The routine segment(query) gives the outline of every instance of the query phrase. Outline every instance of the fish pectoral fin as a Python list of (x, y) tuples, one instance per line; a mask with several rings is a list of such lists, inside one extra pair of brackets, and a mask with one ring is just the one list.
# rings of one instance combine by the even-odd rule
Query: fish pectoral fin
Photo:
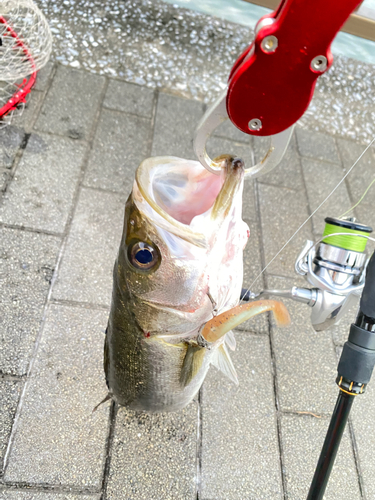
[(92, 413), (94, 413), (99, 407), (100, 406), (109, 400), (111, 400), (113, 395), (111, 394), (113, 393), (108, 393), (102, 401), (100, 402), (93, 408)]
[(225, 344), (221, 344), (219, 348), (215, 352), (212, 358), (211, 364), (212, 364), (228, 378), (236, 385), (239, 385), (237, 374), (232, 361), (226, 348)]
[(184, 388), (192, 381), (199, 371), (202, 365), (206, 349), (198, 345), (190, 344), (187, 349), (184, 359), (181, 371), (180, 378), (180, 383)]
[(228, 348), (235, 352), (236, 346), (236, 340), (233, 331), (229, 331), (225, 336), (225, 342)]

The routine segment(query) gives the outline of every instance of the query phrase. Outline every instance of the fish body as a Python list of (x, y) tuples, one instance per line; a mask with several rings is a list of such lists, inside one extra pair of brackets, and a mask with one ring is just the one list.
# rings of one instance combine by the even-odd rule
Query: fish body
[[(237, 378), (227, 347), (236, 348), (233, 333), (222, 328), (226, 321), (235, 326), (243, 275), (243, 250), (249, 236), (249, 228), (242, 219), (242, 199), (244, 168), (242, 161), (227, 157), (222, 158), (222, 175), (216, 175), (205, 170), (199, 162), (170, 157), (157, 157), (145, 160), (138, 168), (132, 192), (125, 206), (124, 227), (118, 255), (114, 266), (112, 303), (104, 347), (104, 367), (110, 396), (118, 403), (132, 409), (153, 412), (177, 411), (187, 405), (193, 398), (202, 384), (209, 368), (212, 363), (236, 383)], [(265, 304), (259, 311), (269, 310)], [(203, 331), (209, 343), (200, 335)]]
[(126, 204), (123, 233), (114, 269), (112, 302), (105, 343), (104, 364), (109, 391), (117, 402), (133, 409), (154, 412), (178, 410), (188, 404), (200, 388), (218, 347), (223, 344), (224, 338), (211, 349), (205, 350), (201, 365), (192, 380), (186, 384), (181, 383), (181, 371), (188, 349), (197, 337), (202, 326), (216, 314), (229, 309), (238, 304), (242, 283), (242, 253), (249, 234), (249, 228), (242, 220), (243, 165), (228, 163), (220, 176), (208, 172), (198, 162), (169, 157), (158, 157), (145, 160), (138, 169), (132, 192)]

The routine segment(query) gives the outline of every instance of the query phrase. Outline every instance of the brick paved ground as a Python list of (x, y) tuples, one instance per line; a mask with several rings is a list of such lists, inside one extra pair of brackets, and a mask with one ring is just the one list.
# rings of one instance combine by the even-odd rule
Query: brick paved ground
[[(293, 319), (290, 328), (279, 330), (264, 315), (237, 330), (238, 349), (232, 357), (240, 379), (239, 388), (232, 385), (212, 368), (199, 395), (187, 408), (175, 414), (155, 415), (139, 414), (107, 404), (92, 415), (91, 410), (106, 393), (102, 367), (102, 349), (111, 291), (111, 272), (121, 233), (124, 204), (140, 160), (151, 155), (174, 155), (193, 159), (192, 136), (196, 123), (204, 111), (202, 103), (156, 90), (50, 63), (42, 72), (25, 115), (0, 132), (2, 199), (0, 207), (0, 337), (0, 394), (0, 451), (3, 461), (0, 483), (0, 500), (217, 500), (304, 499), (337, 395), (335, 380), (338, 350), (345, 340), (354, 313), (332, 331), (315, 333), (310, 326), (308, 306), (287, 302)], [(331, 190), (364, 148), (352, 141), (297, 127), (285, 159), (275, 171), (245, 186), (244, 218), (252, 230), (245, 258), (245, 283), (249, 283)], [(367, 393), (356, 401), (325, 498), (329, 500), (375, 499), (375, 430), (375, 389), (370, 385)], [(369, 151), (327, 205), (308, 223), (257, 283), (256, 287), (285, 288), (301, 282), (294, 272), (294, 261), (306, 239), (320, 236), (325, 215), (338, 216), (358, 200), (374, 173), (374, 150)], [(261, 146), (227, 124), (210, 140), (211, 153), (236, 153), (249, 161), (260, 156)], [(363, 223), (375, 226), (371, 194), (354, 212)]]

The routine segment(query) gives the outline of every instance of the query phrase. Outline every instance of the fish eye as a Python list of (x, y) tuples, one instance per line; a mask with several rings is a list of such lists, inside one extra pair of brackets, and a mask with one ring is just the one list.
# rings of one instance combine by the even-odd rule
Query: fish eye
[(144, 242), (137, 242), (132, 245), (128, 247), (128, 258), (131, 264), (137, 269), (146, 271), (155, 268), (160, 262), (160, 258), (159, 253), (156, 248), (149, 244)]

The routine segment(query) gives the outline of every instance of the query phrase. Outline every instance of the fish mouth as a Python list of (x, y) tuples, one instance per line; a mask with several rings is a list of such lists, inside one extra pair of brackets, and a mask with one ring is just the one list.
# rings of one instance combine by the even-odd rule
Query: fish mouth
[(218, 222), (229, 214), (230, 209), (237, 194), (243, 184), (244, 168), (243, 162), (228, 155), (224, 155), (214, 160), (222, 166), (222, 171), (220, 175), (214, 174), (205, 169), (198, 161), (188, 160), (166, 156), (156, 157), (145, 159), (137, 169), (133, 193), (138, 209), (158, 226), (199, 247), (205, 248), (207, 244), (207, 235), (205, 229), (208, 218), (211, 222)]

